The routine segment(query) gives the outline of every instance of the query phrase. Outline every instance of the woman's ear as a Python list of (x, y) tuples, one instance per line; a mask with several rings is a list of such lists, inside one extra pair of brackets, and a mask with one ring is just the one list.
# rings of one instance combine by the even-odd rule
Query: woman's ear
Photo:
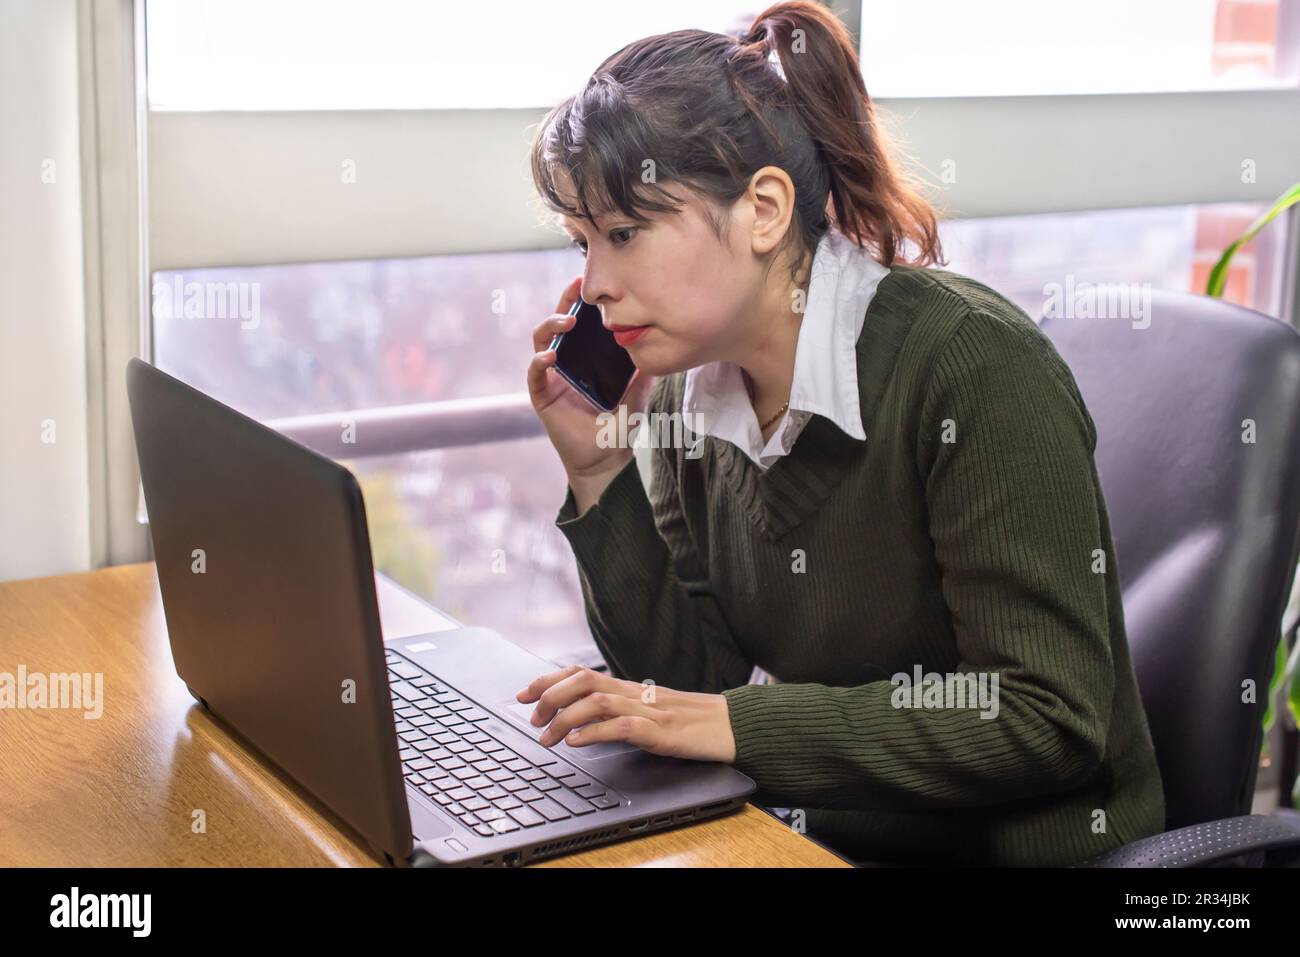
[(754, 253), (764, 255), (778, 248), (784, 240), (792, 222), (795, 203), (795, 190), (792, 180), (784, 170), (775, 166), (765, 166), (756, 171), (751, 178), (746, 197), (753, 206), (754, 215), (751, 225), (751, 243)]

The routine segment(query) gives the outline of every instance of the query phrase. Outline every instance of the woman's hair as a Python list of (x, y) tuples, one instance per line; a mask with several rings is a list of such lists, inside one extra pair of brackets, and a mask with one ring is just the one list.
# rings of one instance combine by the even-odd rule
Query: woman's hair
[[(821, 4), (794, 0), (770, 6), (739, 39), (699, 30), (681, 30), (636, 41), (609, 57), (597, 68), (582, 91), (556, 106), (539, 125), (530, 150), (533, 179), (543, 202), (554, 211), (593, 222), (597, 215), (618, 213), (644, 223), (647, 211), (677, 211), (685, 202), (659, 183), (680, 183), (712, 203), (707, 218), (721, 240), (724, 225), (721, 213), (746, 191), (754, 171), (772, 164), (789, 174), (795, 189), (795, 212), (789, 241), (797, 244), (794, 269), (812, 254), (831, 223), (888, 267), (897, 262), (926, 265), (943, 261), (934, 210), (895, 162), (866, 91), (852, 39), (840, 21)], [(567, 176), (575, 204), (566, 203), (557, 187), (556, 173)], [(909, 260), (900, 247), (909, 239), (919, 252)]]

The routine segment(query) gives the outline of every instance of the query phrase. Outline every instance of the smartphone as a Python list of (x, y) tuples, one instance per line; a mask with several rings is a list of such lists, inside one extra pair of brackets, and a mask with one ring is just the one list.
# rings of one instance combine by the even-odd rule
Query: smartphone
[(612, 334), (604, 327), (599, 307), (585, 302), (579, 297), (568, 313), (577, 317), (571, 329), (554, 336), (549, 348), (556, 351), (555, 369), (586, 399), (600, 411), (611, 412), (616, 409), (628, 386), (636, 368), (628, 352), (616, 342)]

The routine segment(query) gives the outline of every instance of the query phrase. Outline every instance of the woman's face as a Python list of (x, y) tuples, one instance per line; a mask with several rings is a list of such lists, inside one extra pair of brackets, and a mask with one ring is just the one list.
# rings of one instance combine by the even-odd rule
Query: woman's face
[(586, 256), (581, 293), (583, 300), (600, 306), (606, 326), (649, 326), (645, 333), (625, 347), (638, 368), (652, 375), (664, 375), (742, 354), (763, 290), (763, 263), (752, 251), (742, 202), (723, 213), (723, 239), (721, 243), (705, 215), (704, 200), (687, 189), (670, 187), (675, 195), (689, 198), (685, 207), (677, 212), (650, 213), (650, 222), (642, 223), (618, 213), (598, 217), (596, 226), (586, 220), (564, 215), (563, 226)]

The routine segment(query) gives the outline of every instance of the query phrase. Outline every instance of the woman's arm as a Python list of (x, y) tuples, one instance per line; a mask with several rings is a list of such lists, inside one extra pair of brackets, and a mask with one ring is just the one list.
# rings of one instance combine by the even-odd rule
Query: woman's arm
[[(998, 676), (996, 717), (985, 718), (977, 707), (917, 708), (895, 706), (897, 686), (887, 680), (846, 688), (803, 683), (740, 687), (726, 692), (739, 769), (757, 780), (765, 801), (799, 807), (912, 810), (987, 805), (1071, 789), (1094, 773), (1103, 758), (1114, 685), (1106, 575), (1097, 570), (1097, 549), (1110, 550), (1094, 462), (1095, 430), (1067, 370), (1047, 340), (999, 317), (973, 311), (951, 336), (934, 365), (918, 427), (916, 467), (925, 485), (931, 532), (960, 661), (957, 672)], [(1115, 555), (1104, 554), (1112, 571)]]
[[(593, 505), (581, 510), (572, 484), (555, 522), (569, 542), (576, 557), (587, 620), (596, 643), (615, 677), (693, 692), (716, 692), (747, 682), (753, 668), (738, 647), (693, 546), (678, 499), (672, 448), (654, 448), (651, 492), (646, 491), (633, 457), (604, 486)], [(665, 397), (666, 377), (657, 383), (647, 405), (650, 412), (659, 411)]]

